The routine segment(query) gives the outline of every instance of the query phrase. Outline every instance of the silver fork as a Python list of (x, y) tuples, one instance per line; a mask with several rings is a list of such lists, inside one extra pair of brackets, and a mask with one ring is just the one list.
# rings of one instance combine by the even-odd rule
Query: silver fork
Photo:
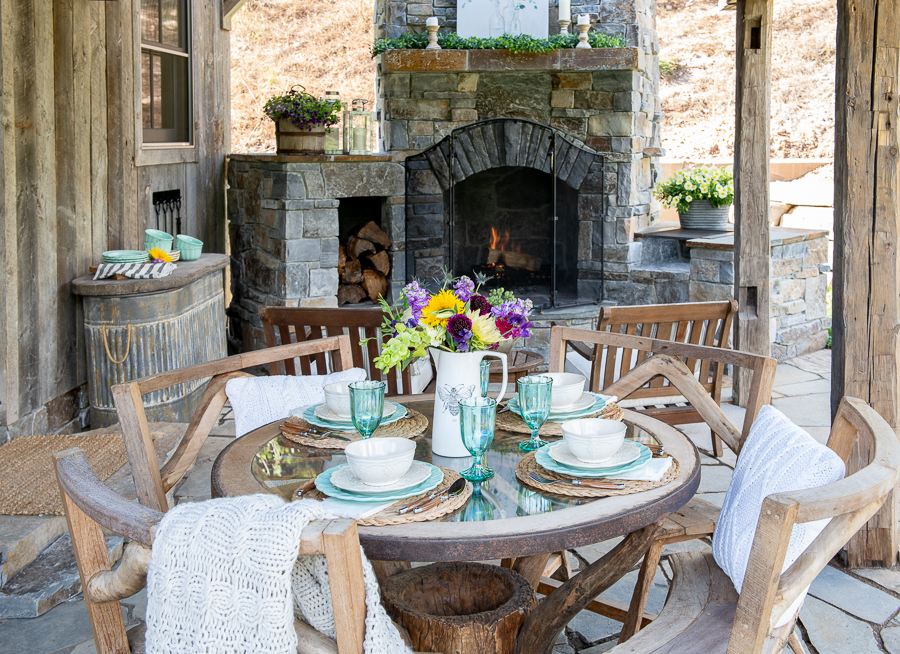
[(588, 480), (575, 479), (571, 480), (551, 479), (543, 477), (532, 471), (527, 474), (535, 482), (546, 485), (550, 485), (561, 482), (565, 482), (578, 486), (585, 486), (609, 490), (622, 490), (626, 487), (624, 483), (615, 483), (606, 481)]

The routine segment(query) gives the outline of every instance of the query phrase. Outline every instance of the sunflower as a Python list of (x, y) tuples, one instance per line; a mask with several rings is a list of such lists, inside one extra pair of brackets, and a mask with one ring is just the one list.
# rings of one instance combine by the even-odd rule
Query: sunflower
[(479, 340), (485, 345), (489, 345), (501, 341), (503, 338), (496, 326), (496, 321), (491, 315), (481, 315), (476, 311), (471, 311), (466, 315), (471, 321), (472, 325), (471, 329), (475, 338)]
[(169, 253), (164, 250), (160, 248), (153, 248), (149, 250), (150, 261), (172, 262), (172, 257)]
[(422, 311), (422, 321), (431, 326), (445, 326), (450, 317), (464, 311), (464, 303), (459, 300), (450, 290), (444, 290), (432, 297)]

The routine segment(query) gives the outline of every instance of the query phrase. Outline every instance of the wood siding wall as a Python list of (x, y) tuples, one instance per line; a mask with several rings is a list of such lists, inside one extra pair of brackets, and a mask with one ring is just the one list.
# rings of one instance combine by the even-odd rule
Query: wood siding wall
[[(140, 121), (139, 79), (135, 87), (136, 22), (139, 0), (100, 2), (88, 0), (0, 0), (0, 221), (0, 351), (6, 355), (0, 370), (0, 437), (61, 428), (60, 421), (72, 413), (68, 396), (87, 381), (81, 304), (69, 291), (69, 281), (85, 273), (105, 249), (141, 248), (144, 228), (155, 226), (152, 193), (175, 188), (182, 190), (182, 231), (204, 240), (206, 252), (225, 252), (224, 157), (230, 145), (229, 34), (221, 28), (221, 5), (214, 0), (192, 0), (192, 30), (195, 152), (185, 162), (146, 166), (147, 156), (135, 157), (136, 121)], [(156, 154), (156, 161), (175, 160)]]

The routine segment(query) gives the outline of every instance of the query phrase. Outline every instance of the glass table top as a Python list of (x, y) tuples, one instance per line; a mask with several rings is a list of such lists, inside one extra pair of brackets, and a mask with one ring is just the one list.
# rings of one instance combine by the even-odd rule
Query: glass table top
[[(488, 481), (473, 484), (473, 492), (467, 504), (443, 520), (448, 521), (482, 521), (545, 513), (583, 504), (603, 498), (573, 498), (535, 490), (520, 483), (515, 474), (516, 464), (526, 454), (519, 449), (518, 443), (528, 438), (526, 434), (497, 431), (489, 451), (485, 454), (487, 466), (494, 470), (495, 476)], [(341, 451), (322, 449), (298, 444), (279, 435), (268, 442), (258, 451), (251, 463), (251, 471), (255, 479), (275, 493), (289, 500), (295, 490), (327, 469), (346, 463), (346, 457)], [(431, 451), (430, 429), (415, 439), (417, 446), (414, 458), (460, 472), (472, 464), (472, 457), (451, 458), (434, 455)], [(641, 443), (659, 444), (652, 434), (630, 423), (625, 438)], [(431, 410), (416, 406), (430, 419)]]

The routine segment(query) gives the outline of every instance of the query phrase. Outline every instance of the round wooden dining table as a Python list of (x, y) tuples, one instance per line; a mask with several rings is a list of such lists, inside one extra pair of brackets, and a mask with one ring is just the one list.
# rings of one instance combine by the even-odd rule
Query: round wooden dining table
[[(507, 560), (536, 587), (550, 554), (615, 538), (624, 537), (611, 551), (572, 577), (544, 599), (529, 616), (519, 635), (517, 652), (548, 652), (556, 637), (569, 621), (595, 598), (632, 569), (648, 550), (663, 519), (689, 502), (700, 484), (700, 462), (696, 447), (678, 430), (652, 417), (626, 410), (627, 438), (640, 442), (661, 444), (680, 463), (677, 475), (668, 484), (637, 493), (596, 498), (568, 497), (534, 489), (518, 481), (514, 468), (524, 454), (517, 445), (527, 434), (497, 430), (485, 463), (496, 472), (492, 479), (476, 485), (466, 505), (439, 520), (379, 527), (359, 526), (359, 539), (370, 561), (427, 562)], [(264, 492), (274, 493), (290, 500), (297, 489), (326, 469), (347, 462), (343, 452), (300, 445), (281, 436), (278, 422), (266, 425), (231, 442), (219, 455), (212, 470), (212, 497), (228, 497)], [(417, 438), (416, 459), (459, 471), (471, 466), (472, 458), (446, 458), (431, 454), (430, 427)], [(431, 418), (433, 409), (433, 397), (420, 395), (390, 398)]]

